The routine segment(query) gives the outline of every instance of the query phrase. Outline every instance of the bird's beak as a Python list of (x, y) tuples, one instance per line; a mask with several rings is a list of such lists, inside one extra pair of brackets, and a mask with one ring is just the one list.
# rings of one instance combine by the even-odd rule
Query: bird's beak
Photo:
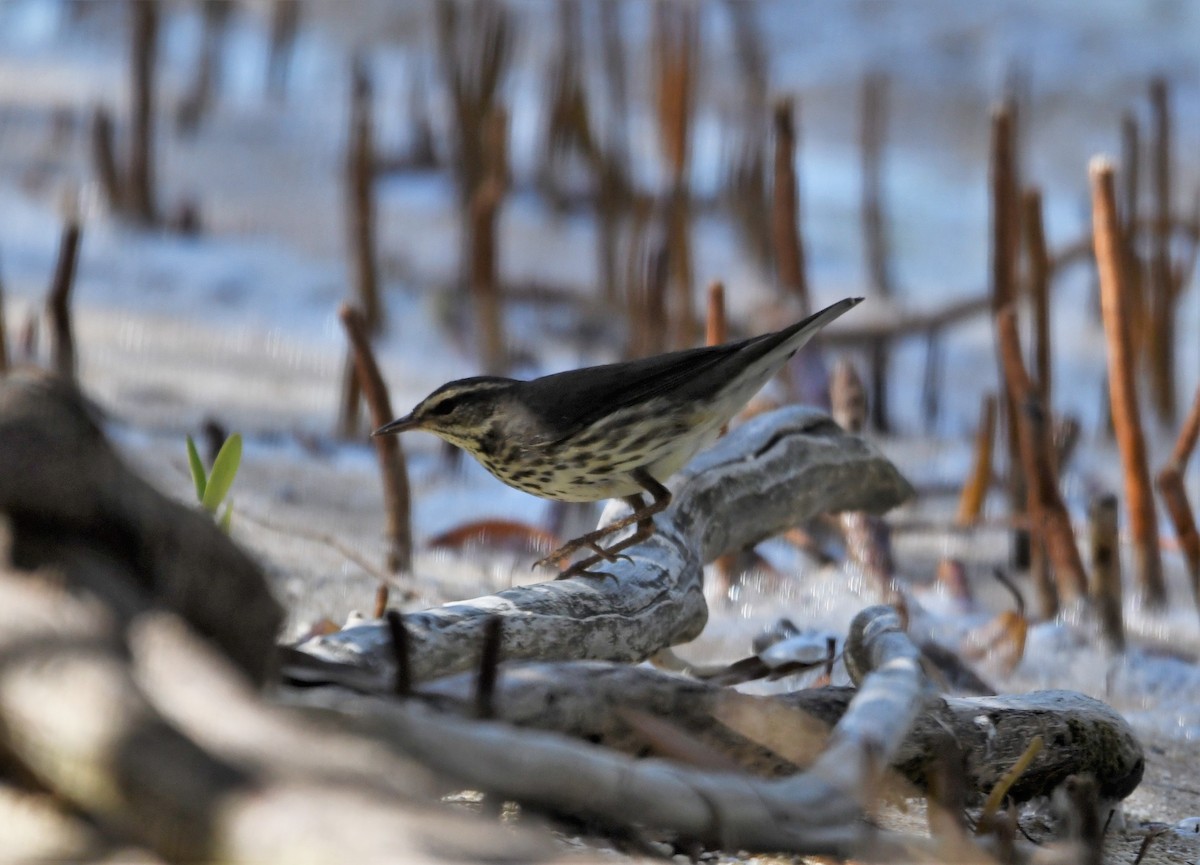
[(372, 437), (386, 435), (398, 434), (406, 431), (419, 428), (420, 422), (410, 412), (410, 414), (395, 420), (375, 430), (371, 433)]

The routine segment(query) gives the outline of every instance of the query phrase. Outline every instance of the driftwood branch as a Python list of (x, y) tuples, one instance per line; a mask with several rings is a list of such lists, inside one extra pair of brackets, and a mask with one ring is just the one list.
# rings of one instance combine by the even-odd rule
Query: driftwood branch
[[(625, 551), (630, 558), (604, 566), (609, 577), (590, 576), (509, 589), (492, 596), (450, 604), (404, 617), (417, 681), (462, 670), (472, 663), (487, 616), (505, 615), (503, 654), (506, 659), (568, 659), (641, 660), (666, 647), (695, 638), (706, 623), (707, 611), (703, 596), (702, 565), (725, 552), (752, 544), (821, 513), (846, 510), (884, 511), (907, 499), (912, 490), (893, 465), (862, 439), (843, 433), (829, 418), (810, 409), (795, 407), (760, 416), (743, 425), (693, 461), (677, 478), (672, 506), (657, 519), (657, 535)], [(372, 622), (311, 640), (302, 649), (321, 658), (361, 665), (377, 674), (380, 682), (393, 680), (392, 647), (386, 625)]]
[[(862, 821), (861, 799), (902, 743), (911, 722), (929, 693), (914, 647), (900, 629), (898, 615), (889, 607), (873, 607), (860, 613), (851, 629), (857, 634), (856, 652), (865, 665), (863, 683), (832, 732), (831, 745), (806, 774), (773, 780), (693, 769), (659, 759), (634, 760), (592, 745), (571, 741), (557, 734), (519, 729), (496, 722), (475, 722), (448, 716), (416, 701), (387, 701), (355, 696), (353, 705), (388, 730), (390, 738), (412, 755), (469, 786), (533, 806), (592, 817), (612, 824), (653, 826), (724, 849), (783, 850), (818, 854), (905, 859), (916, 848), (931, 848), (930, 842), (875, 830)], [(313, 704), (335, 704), (346, 697), (323, 689), (307, 696)]]
[[(597, 662), (538, 662), (505, 664), (492, 702), (498, 719), (520, 727), (552, 731), (639, 756), (653, 745), (627, 718), (629, 709), (658, 716), (733, 761), (744, 771), (769, 777), (789, 775), (808, 767), (822, 750), (856, 691), (847, 687), (811, 688), (779, 695), (747, 695), (725, 687), (647, 667)], [(1070, 774), (1091, 773), (1103, 796), (1114, 800), (1126, 797), (1141, 779), (1144, 755), (1126, 721), (1108, 705), (1075, 692), (1043, 691), (1028, 694), (969, 698), (944, 696), (928, 703), (890, 759), (891, 766), (924, 790), (947, 731), (963, 751), (967, 802), (979, 805), (1035, 734), (1059, 745), (1044, 750), (1009, 793), (1017, 802), (1048, 794)], [(415, 695), (437, 708), (468, 718), (473, 711), (474, 685), (472, 674), (460, 674), (428, 683)], [(353, 713), (354, 698), (347, 694), (341, 704)], [(810, 746), (802, 749), (799, 741), (807, 738)]]

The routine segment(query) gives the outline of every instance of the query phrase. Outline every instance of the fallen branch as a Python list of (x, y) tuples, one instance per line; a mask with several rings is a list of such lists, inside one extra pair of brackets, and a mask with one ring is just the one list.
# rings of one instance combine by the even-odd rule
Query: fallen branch
[[(892, 465), (863, 440), (843, 433), (830, 419), (810, 409), (795, 407), (761, 415), (728, 434), (676, 477), (673, 505), (657, 519), (657, 535), (625, 552), (630, 558), (604, 566), (608, 576), (581, 577), (510, 589), (492, 596), (451, 604), (406, 616), (414, 661), (414, 676), (420, 680), (463, 670), (472, 663), (487, 616), (505, 615), (503, 654), (509, 659), (573, 659), (642, 660), (662, 648), (695, 638), (707, 619), (700, 567), (725, 552), (743, 548), (821, 513), (849, 510), (884, 511), (907, 499), (911, 488)], [(374, 621), (314, 639), (301, 648), (319, 657), (363, 666), (381, 681), (391, 681), (391, 651), (387, 628)]]

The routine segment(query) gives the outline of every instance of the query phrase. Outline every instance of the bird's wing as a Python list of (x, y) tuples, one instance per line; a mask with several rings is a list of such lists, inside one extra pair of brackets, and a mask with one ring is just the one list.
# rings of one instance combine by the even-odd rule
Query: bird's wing
[(738, 351), (745, 343), (685, 350), (638, 360), (573, 370), (547, 376), (524, 383), (520, 395), (534, 414), (551, 428), (556, 439), (588, 426), (608, 414), (681, 389), (691, 382), (713, 382), (712, 371)]
[(535, 415), (553, 430), (553, 438), (557, 439), (588, 426), (607, 414), (667, 394), (681, 400), (703, 399), (732, 382), (743, 370), (776, 350), (780, 351), (780, 364), (826, 324), (857, 304), (862, 298), (849, 298), (832, 305), (782, 330), (741, 341), (715, 346), (684, 350), (638, 360), (568, 371), (522, 383), (521, 395)]

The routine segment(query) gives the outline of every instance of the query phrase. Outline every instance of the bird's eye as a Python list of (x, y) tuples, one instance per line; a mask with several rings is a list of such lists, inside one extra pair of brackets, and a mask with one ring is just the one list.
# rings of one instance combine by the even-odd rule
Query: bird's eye
[(454, 398), (449, 398), (438, 403), (429, 410), (429, 414), (436, 416), (446, 416), (453, 412), (459, 401)]

